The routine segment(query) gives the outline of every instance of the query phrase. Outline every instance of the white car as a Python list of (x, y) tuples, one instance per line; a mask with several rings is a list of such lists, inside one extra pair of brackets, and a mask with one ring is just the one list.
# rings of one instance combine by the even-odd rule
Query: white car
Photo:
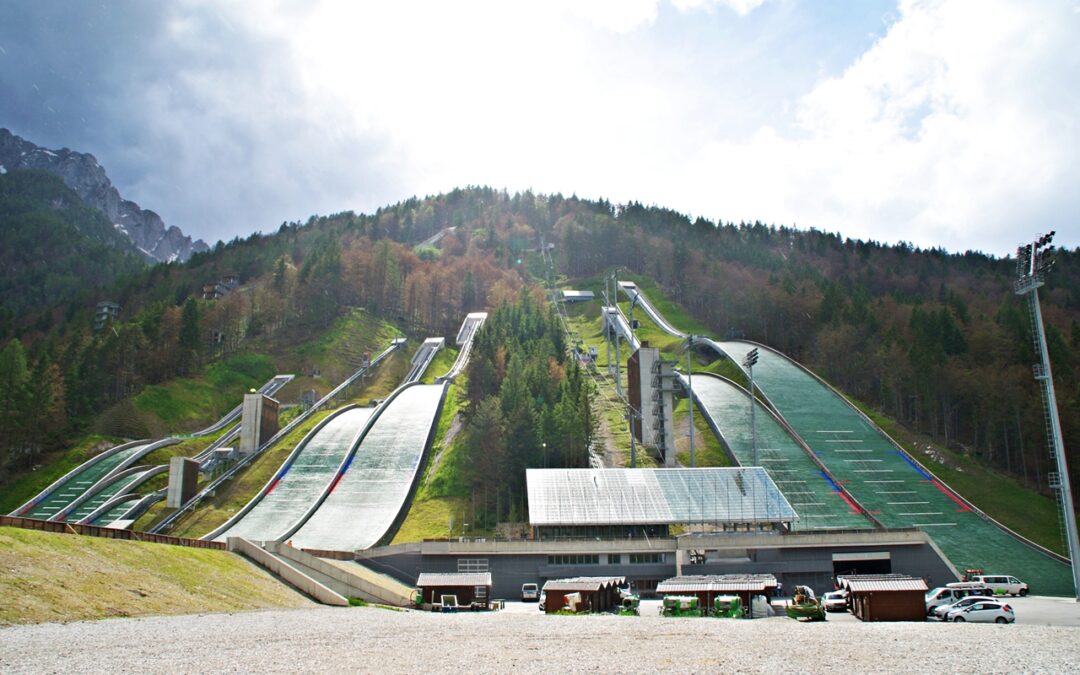
[(826, 611), (846, 611), (848, 603), (847, 597), (848, 592), (845, 590), (838, 590), (825, 593), (822, 597), (822, 603)]
[(951, 611), (967, 607), (976, 602), (985, 601), (995, 601), (994, 597), (983, 595), (977, 596), (970, 596), (962, 599), (954, 603), (937, 607), (933, 611), (932, 616), (944, 621)]
[(1015, 619), (1015, 614), (1010, 606), (1000, 601), (981, 601), (960, 609), (954, 610), (947, 615), (947, 621), (960, 623), (965, 622), (990, 622), (1002, 624), (1013, 623)]
[(1029, 592), (1029, 588), (1027, 583), (1022, 582), (1014, 576), (1004, 575), (978, 575), (973, 577), (973, 581), (982, 583), (989, 587), (995, 594), (1000, 595), (1026, 596)]

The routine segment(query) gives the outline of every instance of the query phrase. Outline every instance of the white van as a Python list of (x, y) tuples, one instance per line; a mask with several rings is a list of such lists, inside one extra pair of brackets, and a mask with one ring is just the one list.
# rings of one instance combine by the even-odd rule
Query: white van
[(526, 583), (522, 585), (521, 594), (522, 600), (523, 602), (538, 601), (540, 596), (538, 584), (534, 583)]
[(992, 590), (994, 594), (999, 595), (1008, 594), (1014, 596), (1018, 595), (1022, 596), (1026, 596), (1029, 591), (1028, 584), (1022, 582), (1013, 576), (1005, 575), (978, 575), (973, 577), (973, 581), (983, 583)]
[(957, 582), (936, 588), (926, 593), (925, 598), (927, 615), (931, 615), (937, 607), (952, 604), (966, 597), (974, 595), (992, 595), (992, 591), (986, 584), (979, 582)]

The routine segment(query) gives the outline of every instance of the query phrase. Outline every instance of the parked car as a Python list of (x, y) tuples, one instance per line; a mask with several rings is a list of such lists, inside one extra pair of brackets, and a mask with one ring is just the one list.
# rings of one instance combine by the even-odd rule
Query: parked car
[(541, 611), (545, 611), (546, 607), (546, 592), (541, 591), (539, 598), (538, 609)]
[(967, 607), (976, 602), (985, 601), (995, 601), (994, 597), (986, 595), (967, 596), (966, 597), (954, 603), (937, 607), (933, 611), (931, 615), (941, 620), (945, 620), (948, 614), (955, 609), (961, 609)]
[(845, 590), (838, 590), (825, 593), (822, 597), (822, 602), (826, 611), (846, 611), (848, 604), (848, 592)]
[(1015, 622), (1015, 614), (1011, 607), (1003, 602), (994, 600), (977, 602), (965, 607), (951, 611), (947, 616), (947, 620), (953, 622), (990, 622), (1002, 624)]
[(948, 584), (943, 587), (935, 588), (925, 594), (925, 599), (927, 615), (930, 616), (937, 607), (952, 604), (966, 597), (976, 595), (992, 595), (989, 587), (982, 583), (974, 582), (958, 582)]
[(539, 585), (535, 583), (526, 583), (522, 585), (521, 592), (521, 597), (523, 602), (527, 602), (538, 601), (540, 597)]
[(997, 595), (1003, 595), (1008, 594), (1014, 596), (1018, 595), (1025, 596), (1028, 594), (1029, 590), (1028, 584), (1022, 582), (1014, 576), (1002, 575), (977, 575), (972, 578), (976, 582), (985, 584), (988, 587)]

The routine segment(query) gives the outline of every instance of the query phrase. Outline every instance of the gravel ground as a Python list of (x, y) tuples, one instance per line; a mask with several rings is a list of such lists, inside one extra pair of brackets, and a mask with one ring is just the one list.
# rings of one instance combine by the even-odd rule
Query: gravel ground
[(748, 621), (602, 616), (546, 616), (537, 611), (440, 614), (370, 608), (315, 609), (111, 620), (65, 624), (47, 624), (0, 629), (0, 672), (339, 672), (345, 669), (364, 672), (417, 672), (435, 670), (482, 672), (635, 672), (677, 669), (684, 672), (716, 672), (720, 670), (790, 672), (1080, 672), (1080, 628), (1073, 626), (1009, 625), (945, 625), (933, 623), (862, 624), (854, 619), (802, 624), (782, 617)]

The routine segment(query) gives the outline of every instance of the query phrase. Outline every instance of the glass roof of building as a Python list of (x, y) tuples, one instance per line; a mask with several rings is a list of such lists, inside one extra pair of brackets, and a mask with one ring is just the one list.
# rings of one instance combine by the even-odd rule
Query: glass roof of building
[(741, 524), (788, 523), (798, 520), (797, 514), (762, 467), (733, 468), (585, 469), (528, 469), (527, 477), (530, 524), (534, 526), (647, 525), (660, 524)]

